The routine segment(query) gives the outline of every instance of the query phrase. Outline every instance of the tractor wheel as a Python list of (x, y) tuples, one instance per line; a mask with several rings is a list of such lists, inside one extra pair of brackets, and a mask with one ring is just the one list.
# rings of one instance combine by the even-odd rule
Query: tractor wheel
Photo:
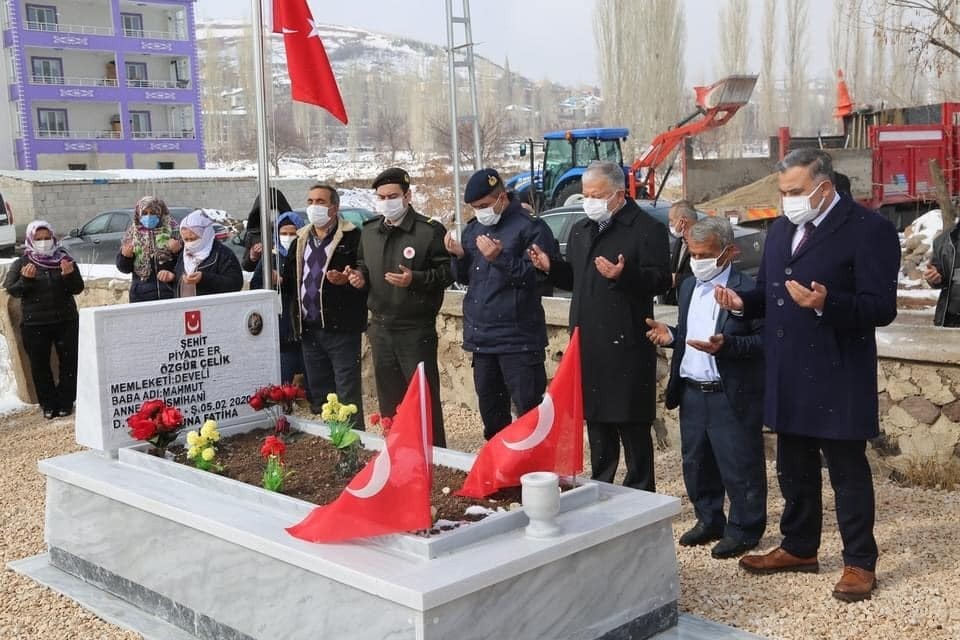
[(555, 206), (573, 206), (582, 202), (583, 198), (581, 180), (573, 180), (562, 188), (555, 200)]

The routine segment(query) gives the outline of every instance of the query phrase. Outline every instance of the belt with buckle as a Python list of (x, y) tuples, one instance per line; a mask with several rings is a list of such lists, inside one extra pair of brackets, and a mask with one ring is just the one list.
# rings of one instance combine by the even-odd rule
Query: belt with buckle
[(723, 390), (722, 381), (713, 381), (705, 382), (688, 379), (684, 379), (686, 384), (704, 393), (719, 392)]

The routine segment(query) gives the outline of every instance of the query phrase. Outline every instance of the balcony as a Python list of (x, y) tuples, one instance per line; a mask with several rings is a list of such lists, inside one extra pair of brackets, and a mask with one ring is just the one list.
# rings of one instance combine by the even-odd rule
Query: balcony
[(124, 29), (122, 37), (129, 38), (161, 40), (166, 40), (185, 41), (188, 39), (186, 34), (173, 31), (163, 31), (135, 29)]
[(180, 131), (136, 131), (131, 134), (134, 139), (195, 139), (196, 137), (195, 131), (191, 130), (182, 130)]
[(43, 129), (36, 129), (33, 136), (38, 139), (119, 139), (123, 136), (121, 132), (108, 130), (92, 131), (54, 131)]
[(109, 36), (115, 35), (112, 27), (104, 26), (80, 25), (61, 24), (46, 22), (28, 22), (24, 22), (25, 29), (29, 31), (37, 31), (76, 34), (88, 35)]
[(126, 86), (130, 88), (153, 88), (176, 89), (188, 89), (191, 81), (182, 79), (178, 80), (148, 80), (128, 79)]
[(58, 85), (77, 86), (100, 87), (118, 87), (117, 79), (103, 78), (88, 78), (61, 76), (31, 75), (29, 80), (29, 84), (34, 85)]

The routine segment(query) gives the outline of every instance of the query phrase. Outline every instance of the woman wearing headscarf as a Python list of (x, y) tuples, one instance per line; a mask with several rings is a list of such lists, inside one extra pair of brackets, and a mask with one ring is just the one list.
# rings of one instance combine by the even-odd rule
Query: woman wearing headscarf
[[(60, 245), (51, 225), (45, 221), (37, 220), (27, 226), (24, 255), (13, 262), (4, 280), (3, 286), (11, 296), (21, 299), (21, 339), (30, 363), (32, 378), (39, 403), (47, 419), (71, 415), (76, 395), (78, 336), (78, 312), (74, 297), (84, 289), (84, 282), (74, 261)], [(51, 365), (51, 346), (56, 350), (59, 362), (59, 373), (55, 383)]]
[(243, 285), (243, 277), (239, 262), (231, 250), (215, 238), (214, 222), (200, 210), (195, 210), (183, 219), (180, 224), (180, 234), (184, 247), (176, 263), (175, 271), (179, 285), (178, 296), (183, 297), (240, 291)]
[[(282, 312), (279, 318), (281, 382), (292, 382), (294, 375), (304, 372), (301, 347), (298, 334), (293, 328), (290, 317), (290, 304), (297, 304), (296, 295), (291, 295), (289, 288), (282, 291)], [(278, 217), (274, 238), (276, 261), (272, 266), (278, 273), (282, 273), (287, 259), (293, 257), (288, 253), (291, 246), (295, 244), (298, 230), (306, 223), (299, 215), (293, 212), (286, 212)], [(260, 260), (257, 264), (250, 283), (250, 289), (264, 288), (263, 268), (266, 261)]]
[(178, 295), (175, 286), (175, 267), (182, 245), (176, 238), (177, 232), (176, 226), (164, 201), (153, 196), (145, 196), (137, 202), (131, 227), (127, 231), (116, 259), (116, 267), (120, 272), (132, 274), (129, 296), (130, 303), (174, 298)]
[[(254, 271), (260, 260), (262, 252), (261, 237), (262, 239), (260, 195), (258, 194), (248, 215), (244, 240), (244, 252), (240, 263), (244, 271)], [(271, 211), (269, 217), (271, 221), (276, 220), (279, 214), (292, 211), (292, 209), (284, 195), (280, 190), (274, 187), (270, 187)]]

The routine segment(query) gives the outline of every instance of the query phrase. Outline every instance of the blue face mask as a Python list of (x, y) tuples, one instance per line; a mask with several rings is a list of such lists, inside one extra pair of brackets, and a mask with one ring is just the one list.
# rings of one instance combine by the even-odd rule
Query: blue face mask
[(148, 229), (155, 229), (159, 224), (161, 218), (157, 215), (148, 214), (140, 216), (140, 224), (144, 227)]

